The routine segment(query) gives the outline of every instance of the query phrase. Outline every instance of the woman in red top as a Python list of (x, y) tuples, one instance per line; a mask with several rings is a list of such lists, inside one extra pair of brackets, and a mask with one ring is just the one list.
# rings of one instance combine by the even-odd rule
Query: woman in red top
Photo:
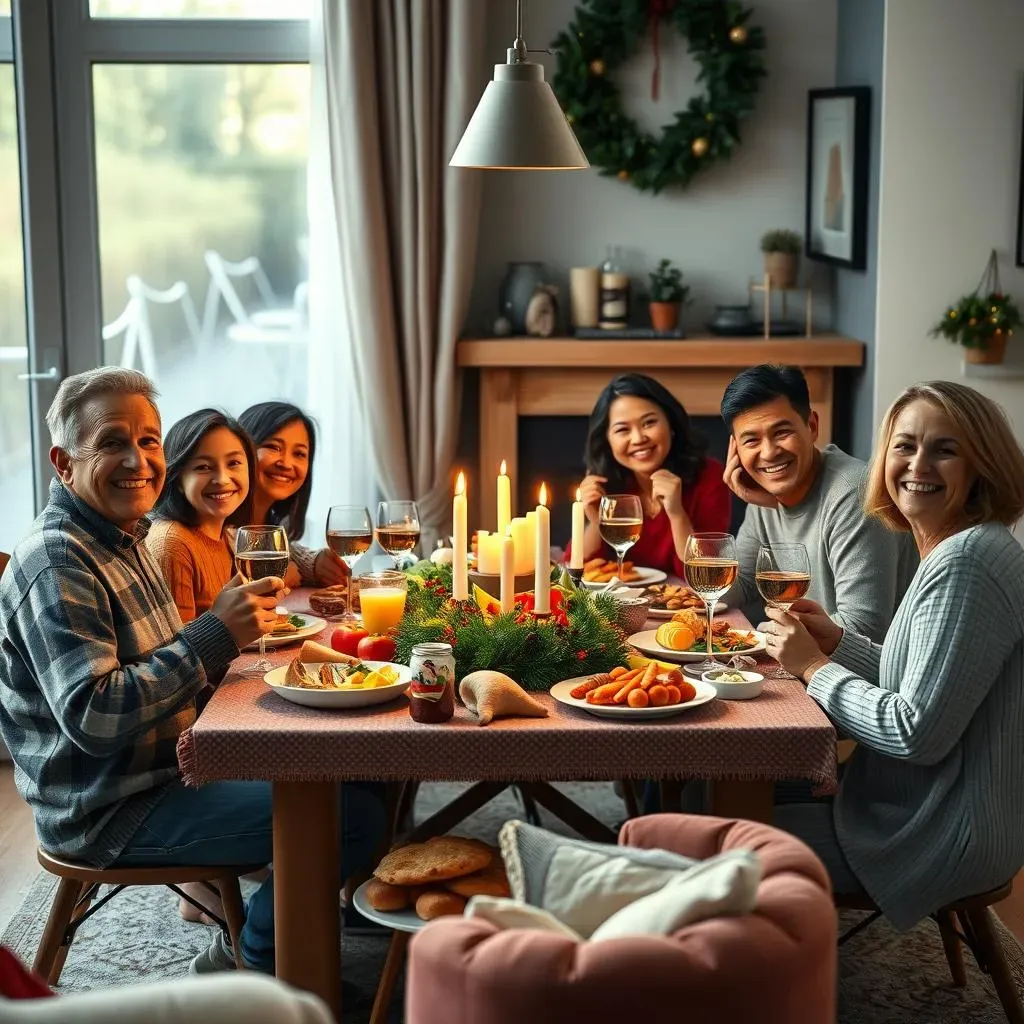
[(615, 557), (601, 538), (598, 527), (600, 498), (607, 493), (630, 493), (639, 495), (645, 516), (641, 537), (626, 555), (635, 565), (659, 569), (676, 576), (683, 576), (683, 556), (688, 538), (692, 532), (727, 532), (731, 517), (731, 492), (723, 481), (723, 464), (704, 455), (706, 440), (690, 427), (689, 417), (681, 403), (659, 382), (639, 373), (619, 375), (602, 391), (591, 414), (586, 453), (588, 474), (580, 488), (588, 522), (584, 536), (585, 560), (600, 555)]

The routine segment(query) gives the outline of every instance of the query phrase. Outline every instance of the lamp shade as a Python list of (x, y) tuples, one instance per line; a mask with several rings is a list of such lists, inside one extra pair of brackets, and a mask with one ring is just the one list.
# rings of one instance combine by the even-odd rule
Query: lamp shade
[(494, 79), (488, 84), (450, 162), (451, 166), (474, 168), (537, 170), (562, 170), (585, 169), (590, 166), (549, 84), (544, 80), (544, 67), (531, 61), (495, 65)]

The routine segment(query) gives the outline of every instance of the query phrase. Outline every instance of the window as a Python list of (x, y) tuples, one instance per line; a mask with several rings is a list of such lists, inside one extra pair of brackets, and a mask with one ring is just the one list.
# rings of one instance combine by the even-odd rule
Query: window
[[(90, 15), (95, 18), (143, 18), (156, 19), (179, 18), (208, 19), (252, 19), (309, 18), (313, 0), (290, 0), (289, 4), (280, 0), (90, 0)], [(9, 6), (10, 0), (0, 0), (0, 13), (5, 3)]]

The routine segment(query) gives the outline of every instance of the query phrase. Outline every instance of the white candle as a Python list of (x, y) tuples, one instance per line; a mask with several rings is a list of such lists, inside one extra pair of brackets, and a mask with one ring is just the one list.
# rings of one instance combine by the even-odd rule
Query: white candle
[(511, 519), (511, 502), (510, 479), (507, 475), (506, 462), (503, 460), (500, 466), (500, 471), (497, 481), (497, 535), (503, 538)]
[(514, 569), (515, 549), (512, 537), (506, 531), (506, 535), (500, 538), (501, 544), (500, 567), (500, 606), (502, 612), (512, 611), (515, 587), (515, 574)]
[(457, 601), (465, 601), (469, 598), (467, 556), (469, 542), (467, 524), (467, 510), (466, 487), (464, 472), (458, 474), (453, 502), (453, 599)]
[(516, 575), (525, 575), (533, 570), (532, 539), (529, 533), (530, 522), (524, 517), (517, 517), (511, 521), (509, 529), (513, 540), (514, 548), (514, 571)]
[(546, 505), (546, 487), (542, 482), (536, 514), (535, 552), (534, 609), (537, 614), (546, 614), (550, 612), (550, 515)]
[(534, 509), (526, 513), (526, 542), (527, 546), (526, 567), (524, 571), (528, 573), (533, 571), (535, 566), (536, 530), (537, 532), (537, 513)]
[(498, 575), (498, 564), (495, 556), (496, 550), (489, 542), (495, 539), (487, 531), (481, 530), (477, 532), (477, 546), (476, 571), (483, 575)]
[(581, 498), (581, 488), (576, 489), (576, 499), (572, 506), (572, 523), (570, 569), (582, 569), (584, 565), (584, 542), (585, 520), (584, 508)]

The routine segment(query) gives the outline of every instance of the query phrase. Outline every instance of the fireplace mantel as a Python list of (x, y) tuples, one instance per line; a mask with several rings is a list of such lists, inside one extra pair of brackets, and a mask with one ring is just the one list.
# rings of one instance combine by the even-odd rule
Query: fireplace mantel
[[(769, 339), (699, 337), (683, 340), (595, 340), (514, 338), (461, 340), (456, 348), (459, 367), (479, 369), (480, 480), (491, 479), (504, 459), (513, 478), (519, 476), (517, 430), (519, 416), (588, 416), (601, 390), (616, 373), (635, 371), (653, 375), (673, 393), (693, 416), (717, 415), (725, 386), (741, 369), (766, 362), (801, 366), (807, 378), (812, 403), (819, 415), (819, 442), (828, 443), (833, 429), (833, 374), (836, 367), (860, 367), (863, 363), (864, 343), (833, 335), (822, 335), (807, 339)], [(481, 523), (496, 521), (496, 495), (493, 487), (479, 489)]]

